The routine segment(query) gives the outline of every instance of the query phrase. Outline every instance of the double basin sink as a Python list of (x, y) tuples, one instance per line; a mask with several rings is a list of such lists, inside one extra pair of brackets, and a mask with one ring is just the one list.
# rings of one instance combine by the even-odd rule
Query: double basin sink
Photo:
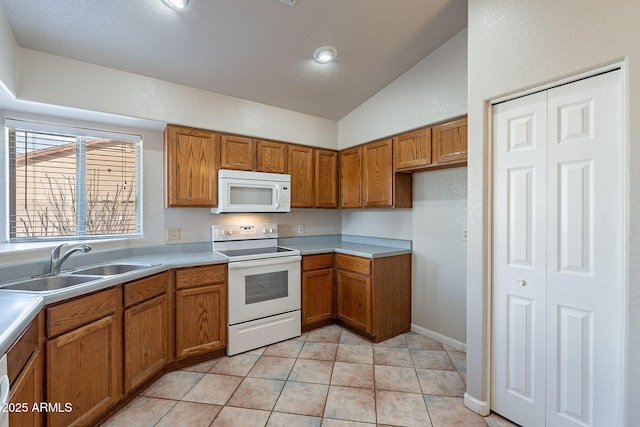
[(137, 264), (111, 263), (81, 268), (68, 272), (61, 273), (57, 275), (53, 275), (36, 277), (5, 285), (0, 285), (0, 290), (22, 291), (33, 292), (49, 292), (58, 290), (99, 280), (106, 278), (153, 267), (153, 264)]

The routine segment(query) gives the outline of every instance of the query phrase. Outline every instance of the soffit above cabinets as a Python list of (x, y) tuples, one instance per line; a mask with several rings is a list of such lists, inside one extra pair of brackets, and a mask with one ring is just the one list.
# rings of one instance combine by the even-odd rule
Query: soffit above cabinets
[[(180, 11), (169, 8), (160, 0), (131, 1), (121, 0), (78, 2), (27, 0), (0, 0), (0, 6), (20, 47), (69, 58), (330, 119), (339, 120), (467, 26), (467, 0), (461, 0), (298, 0), (293, 7), (276, 0), (191, 0), (186, 8)], [(328, 64), (318, 64), (312, 58), (314, 50), (325, 45), (334, 46), (338, 52), (337, 60)]]

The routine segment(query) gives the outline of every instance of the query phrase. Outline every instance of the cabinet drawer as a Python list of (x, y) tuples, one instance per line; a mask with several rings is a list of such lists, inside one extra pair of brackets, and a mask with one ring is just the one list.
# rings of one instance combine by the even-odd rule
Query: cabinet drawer
[(165, 293), (167, 289), (168, 279), (168, 273), (162, 273), (130, 283), (124, 285), (124, 304), (125, 308)]
[(191, 268), (176, 271), (176, 289), (181, 289), (190, 288), (226, 282), (227, 272), (226, 274), (227, 268), (226, 264), (219, 265)]
[(55, 336), (78, 328), (91, 322), (115, 313), (120, 304), (119, 297), (119, 288), (114, 288), (51, 307), (46, 310), (47, 314), (46, 325), (47, 333), (47, 337)]
[(333, 268), (334, 256), (332, 252), (327, 254), (311, 255), (304, 256), (302, 260), (302, 267), (303, 271), (306, 271), (322, 269)]
[(366, 275), (370, 275), (371, 271), (371, 260), (367, 258), (356, 257), (351, 255), (337, 254), (336, 257), (336, 267), (339, 269), (350, 271)]
[(38, 318), (36, 318), (27, 328), (14, 344), (10, 348), (7, 355), (7, 363), (9, 382), (13, 383), (18, 376), (33, 353), (38, 347)]

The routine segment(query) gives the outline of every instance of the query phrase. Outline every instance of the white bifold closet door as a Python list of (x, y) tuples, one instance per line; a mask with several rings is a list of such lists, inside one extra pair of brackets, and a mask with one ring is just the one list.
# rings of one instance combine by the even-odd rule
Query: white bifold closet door
[(495, 105), (493, 109), (493, 310), (492, 327), (491, 408), (522, 426), (621, 426), (623, 374), (624, 247), (625, 243), (624, 115), (621, 72), (617, 70)]

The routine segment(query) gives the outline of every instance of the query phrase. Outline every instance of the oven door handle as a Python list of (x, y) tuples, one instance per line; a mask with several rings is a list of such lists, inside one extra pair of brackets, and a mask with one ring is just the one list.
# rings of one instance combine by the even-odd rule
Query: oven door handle
[(270, 258), (263, 259), (257, 260), (253, 260), (233, 262), (228, 262), (228, 269), (231, 270), (245, 268), (257, 267), (274, 265), (285, 264), (300, 262), (301, 258), (300, 254), (295, 256), (291, 256)]

